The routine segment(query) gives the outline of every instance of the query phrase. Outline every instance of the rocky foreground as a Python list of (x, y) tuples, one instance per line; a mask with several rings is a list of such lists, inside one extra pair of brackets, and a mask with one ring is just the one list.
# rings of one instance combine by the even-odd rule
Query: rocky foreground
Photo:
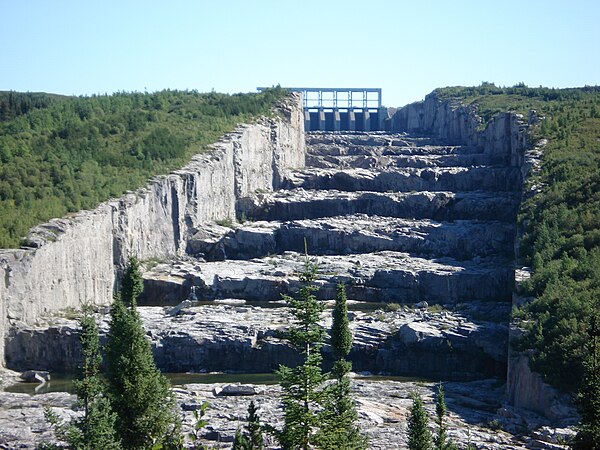
[[(500, 404), (504, 386), (496, 378), (465, 383), (449, 382), (444, 383), (448, 413), (449, 437), (461, 446), (471, 442), (479, 449), (551, 449), (566, 448), (562, 443), (573, 435), (571, 429), (544, 427), (545, 420), (531, 414), (523, 415)], [(190, 432), (193, 425), (193, 412), (205, 400), (211, 404), (205, 416), (209, 423), (202, 431), (202, 442), (212, 448), (230, 448), (237, 428), (243, 425), (251, 399), (258, 405), (261, 422), (282, 426), (282, 415), (279, 400), (279, 387), (275, 385), (190, 384), (175, 387), (186, 433)], [(417, 392), (423, 396), (429, 416), (434, 418), (435, 410), (433, 396), (435, 386), (428, 382), (406, 382), (356, 377), (352, 383), (353, 395), (356, 400), (361, 428), (369, 438), (369, 448), (375, 450), (406, 449), (406, 423), (411, 407), (410, 393)], [(64, 392), (35, 395), (0, 392), (0, 449), (34, 449), (38, 443), (54, 441), (54, 437), (43, 416), (45, 407), (51, 407), (61, 418), (68, 419), (78, 414), (73, 409), (76, 397)], [(269, 448), (277, 448), (273, 440), (268, 438)]]

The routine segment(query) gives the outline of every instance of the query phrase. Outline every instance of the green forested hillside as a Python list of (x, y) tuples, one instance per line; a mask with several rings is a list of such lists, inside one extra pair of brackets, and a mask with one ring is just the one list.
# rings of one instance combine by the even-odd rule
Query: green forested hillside
[(153, 93), (121, 93), (88, 97), (69, 97), (40, 93), (0, 92), (0, 248), (17, 246), (30, 227), (49, 219), (82, 209), (92, 208), (102, 201), (144, 185), (150, 176), (167, 172), (185, 163), (191, 156), (219, 138), (224, 132), (232, 130), (235, 124), (267, 112), (284, 93), (282, 89), (276, 88), (262, 93), (229, 95), (214, 93), (203, 94), (193, 91), (165, 91)]
[(464, 102), (477, 104), (481, 116), (488, 119), (500, 111), (513, 110), (526, 113), (528, 109), (536, 109), (545, 119), (533, 129), (532, 139), (547, 138), (540, 175), (529, 182), (541, 185), (541, 192), (523, 203), (520, 216), (520, 223), (524, 231), (521, 246), (522, 264), (530, 265), (535, 272), (526, 287), (528, 294), (534, 297), (533, 301), (516, 313), (517, 317), (530, 332), (517, 344), (520, 349), (533, 349), (533, 368), (544, 374), (550, 383), (567, 390), (576, 390), (581, 379), (583, 370), (582, 364), (591, 318), (600, 314), (600, 87), (565, 89), (531, 88), (521, 85), (510, 88), (499, 88), (487, 82), (476, 88), (449, 88), (437, 90), (441, 97), (460, 97)]

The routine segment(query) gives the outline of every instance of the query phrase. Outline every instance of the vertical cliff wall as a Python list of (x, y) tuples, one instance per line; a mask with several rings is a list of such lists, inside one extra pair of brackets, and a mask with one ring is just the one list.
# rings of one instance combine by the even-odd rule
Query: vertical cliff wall
[[(433, 93), (427, 96), (424, 101), (411, 104), (397, 111), (391, 119), (391, 130), (433, 135), (458, 144), (469, 145), (482, 148), (485, 153), (492, 156), (492, 161), (499, 164), (507, 164), (521, 169), (521, 184), (533, 170), (539, 168), (541, 152), (540, 147), (530, 148), (527, 144), (526, 131), (528, 124), (521, 115), (513, 113), (503, 113), (494, 117), (484, 128), (475, 108), (463, 105), (457, 100), (441, 100)], [(507, 402), (514, 406), (531, 410), (553, 419), (561, 418), (561, 415), (569, 413), (564, 396), (544, 382), (542, 376), (530, 370), (527, 355), (509, 351), (507, 379)], [(518, 242), (515, 242), (516, 254), (518, 254)]]
[(520, 114), (508, 112), (496, 115), (483, 129), (481, 118), (477, 116), (476, 111), (473, 107), (462, 105), (458, 100), (441, 100), (435, 92), (426, 96), (425, 100), (408, 105), (398, 110), (391, 118), (391, 130), (433, 135), (450, 142), (483, 148), (486, 154), (491, 156), (492, 163), (505, 164), (517, 167), (522, 167), (524, 162), (524, 154), (527, 144), (525, 132), (527, 125)]
[[(105, 306), (111, 302), (116, 279), (131, 254), (141, 259), (170, 257), (184, 253), (187, 234), (203, 222), (235, 217), (237, 201), (259, 189), (269, 190), (277, 187), (287, 170), (304, 166), (305, 152), (304, 126), (301, 102), (299, 95), (290, 95), (272, 117), (259, 119), (255, 124), (242, 125), (212, 146), (211, 152), (196, 155), (188, 165), (168, 175), (155, 178), (144, 188), (115, 200), (105, 202), (92, 211), (84, 211), (68, 218), (55, 219), (32, 229), (27, 239), (31, 247), (18, 250), (0, 250), (0, 340), (3, 344), (9, 326), (18, 322), (33, 323), (44, 315), (69, 307), (78, 308), (84, 301)], [(4, 360), (4, 344), (0, 348), (0, 367)]]

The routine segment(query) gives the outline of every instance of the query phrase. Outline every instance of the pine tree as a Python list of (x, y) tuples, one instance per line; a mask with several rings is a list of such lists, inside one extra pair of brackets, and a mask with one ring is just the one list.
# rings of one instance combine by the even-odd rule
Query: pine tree
[(159, 443), (165, 449), (178, 444), (179, 437), (179, 421), (175, 411), (175, 401), (168, 381), (157, 369), (153, 359), (150, 344), (146, 337), (140, 317), (136, 309), (136, 297), (141, 291), (141, 278), (136, 260), (132, 258), (122, 281), (121, 295), (116, 297), (111, 310), (110, 328), (106, 350), (107, 362), (107, 375), (110, 397), (117, 414), (117, 428), (125, 449), (147, 449)]
[(98, 330), (96, 323), (89, 309), (84, 306), (80, 326), (81, 330), (79, 338), (81, 345), (83, 358), (78, 379), (74, 383), (79, 405), (83, 408), (83, 416), (74, 419), (68, 424), (61, 423), (55, 415), (47, 412), (46, 416), (53, 425), (58, 437), (68, 443), (69, 447), (75, 450), (93, 450), (97, 449), (110, 450), (121, 450), (121, 445), (116, 435), (115, 424), (116, 416), (108, 399), (104, 394), (104, 386), (100, 376), (101, 357)]
[(367, 439), (361, 435), (360, 429), (357, 425), (358, 416), (354, 402), (351, 397), (350, 381), (348, 374), (353, 367), (345, 358), (350, 352), (352, 345), (352, 335), (349, 327), (346, 292), (343, 284), (339, 284), (337, 288), (336, 302), (333, 314), (333, 322), (331, 330), (331, 340), (332, 352), (336, 360), (333, 366), (332, 372), (336, 379), (334, 383), (328, 387), (329, 395), (320, 415), (323, 425), (318, 435), (319, 448), (326, 450), (344, 449), (353, 450), (361, 450), (367, 447)]
[(248, 412), (248, 430), (250, 443), (251, 445), (250, 450), (262, 450), (264, 443), (263, 435), (259, 417), (257, 413), (257, 408), (252, 400), (249, 405)]
[(600, 322), (597, 316), (593, 316), (588, 331), (588, 336), (587, 345), (588, 354), (584, 364), (584, 374), (577, 398), (577, 403), (581, 419), (576, 436), (573, 443), (574, 450), (600, 450)]
[(134, 306), (136, 303), (139, 296), (143, 290), (143, 281), (140, 270), (140, 264), (138, 259), (134, 257), (131, 257), (125, 272), (122, 277), (120, 291), (121, 299), (126, 306)]
[(246, 427), (247, 432), (242, 432), (239, 428), (236, 432), (234, 443), (232, 450), (262, 450), (264, 447), (264, 441), (260, 421), (254, 401), (251, 401), (248, 408), (247, 424)]
[(350, 352), (352, 345), (352, 335), (349, 326), (347, 302), (346, 290), (344, 284), (338, 284), (336, 294), (335, 307), (333, 313), (333, 324), (331, 330), (331, 343), (334, 359), (346, 358)]
[(431, 433), (428, 427), (428, 420), (426, 412), (424, 408), (422, 399), (416, 392), (413, 396), (413, 404), (408, 422), (408, 446), (409, 450), (432, 450), (432, 438)]
[(447, 411), (444, 392), (441, 382), (438, 386), (436, 396), (436, 423), (438, 427), (434, 438), (435, 450), (452, 450), (457, 449), (455, 445), (448, 441), (447, 432), (447, 426), (444, 421)]
[(317, 265), (307, 258), (305, 267), (300, 277), (303, 286), (298, 293), (298, 299), (288, 296), (283, 297), (290, 306), (295, 323), (287, 333), (287, 339), (300, 353), (303, 361), (299, 366), (292, 368), (281, 366), (278, 371), (281, 386), (283, 391), (282, 398), (284, 413), (284, 429), (275, 434), (285, 450), (294, 449), (307, 450), (313, 446), (320, 424), (318, 411), (321, 409), (327, 394), (323, 387), (327, 377), (321, 370), (322, 357), (320, 352), (324, 339), (325, 332), (318, 322), (324, 307), (313, 294), (317, 289), (313, 284), (317, 271)]

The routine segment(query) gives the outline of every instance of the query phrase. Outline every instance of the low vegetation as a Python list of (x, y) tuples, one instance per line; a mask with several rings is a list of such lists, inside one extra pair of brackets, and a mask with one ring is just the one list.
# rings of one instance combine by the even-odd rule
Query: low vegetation
[(94, 207), (100, 202), (145, 185), (149, 177), (165, 173), (186, 163), (193, 154), (201, 151), (238, 123), (251, 120), (258, 115), (268, 114), (270, 109), (285, 93), (283, 89), (276, 88), (261, 93), (231, 95), (168, 90), (152, 93), (122, 93), (84, 97), (69, 97), (38, 93), (0, 92), (0, 248), (17, 247), (30, 228), (51, 218)]

